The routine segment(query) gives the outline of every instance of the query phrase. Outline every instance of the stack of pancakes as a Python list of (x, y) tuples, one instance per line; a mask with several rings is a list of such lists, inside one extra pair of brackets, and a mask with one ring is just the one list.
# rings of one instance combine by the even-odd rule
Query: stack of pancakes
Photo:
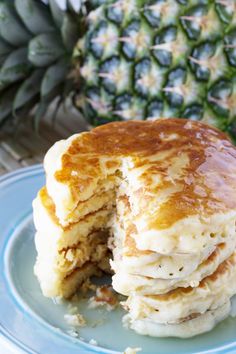
[(141, 122), (137, 121), (111, 123), (88, 132), (75, 135), (68, 139), (57, 143), (50, 149), (45, 158), (46, 187), (42, 188), (34, 202), (34, 218), (37, 231), (35, 240), (38, 253), (35, 271), (45, 296), (57, 296), (70, 297), (88, 277), (109, 271), (109, 257), (113, 273), (112, 283), (115, 290), (129, 297), (123, 305), (128, 312), (124, 319), (125, 324), (141, 334), (187, 337), (209, 330), (228, 315), (230, 310), (230, 299), (236, 292), (236, 236), (235, 232), (236, 212), (236, 150), (224, 134), (201, 123), (182, 120), (165, 119), (161, 120)]

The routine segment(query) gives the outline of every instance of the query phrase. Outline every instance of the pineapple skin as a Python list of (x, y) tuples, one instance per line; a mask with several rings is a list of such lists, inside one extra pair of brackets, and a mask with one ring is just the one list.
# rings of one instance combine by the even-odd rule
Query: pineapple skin
[(155, 119), (161, 117), (177, 117), (203, 121), (227, 132), (236, 137), (236, 0), (148, 0), (114, 0), (112, 1), (89, 1), (91, 9), (87, 19), (87, 31), (82, 39), (78, 43), (75, 50), (75, 63), (80, 66), (80, 87), (76, 96), (75, 103), (92, 125), (98, 125), (117, 120), (142, 119)]
[[(7, 122), (14, 122), (13, 128), (23, 123), (33, 108), (35, 128), (37, 127), (52, 101), (57, 99), (59, 105), (67, 96), (72, 97), (75, 104), (92, 126), (116, 120), (143, 119), (155, 119), (161, 117), (177, 117), (201, 120), (229, 133), (236, 140), (236, 0), (93, 0), (69, 1), (64, 9), (59, 8), (58, 0), (2, 0), (0, 4), (0, 127)], [(76, 9), (70, 6), (72, 2), (76, 5)]]

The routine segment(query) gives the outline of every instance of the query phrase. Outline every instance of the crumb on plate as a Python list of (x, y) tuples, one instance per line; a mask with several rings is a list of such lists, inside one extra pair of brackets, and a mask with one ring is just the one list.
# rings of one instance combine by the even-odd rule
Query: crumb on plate
[(98, 345), (97, 341), (93, 339), (92, 338), (89, 342), (89, 344), (96, 346)]
[(64, 315), (64, 318), (69, 325), (76, 327), (84, 327), (86, 324), (86, 322), (82, 314), (76, 313), (78, 314), (68, 314)]
[(77, 338), (78, 336), (78, 332), (72, 329), (71, 329), (66, 332), (72, 337)]
[(116, 294), (113, 290), (111, 286), (109, 286), (105, 285), (105, 286), (98, 287), (96, 290), (96, 295), (90, 298), (89, 301), (89, 308), (96, 308), (101, 306), (105, 306), (108, 311), (110, 311), (114, 310), (117, 306), (119, 302)]

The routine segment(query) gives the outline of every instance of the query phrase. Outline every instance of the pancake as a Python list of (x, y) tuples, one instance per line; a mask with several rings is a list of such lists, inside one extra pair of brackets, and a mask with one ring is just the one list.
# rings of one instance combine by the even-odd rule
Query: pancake
[(187, 338), (195, 336), (209, 331), (213, 329), (217, 324), (225, 319), (230, 313), (231, 305), (229, 300), (225, 304), (214, 310), (210, 310), (203, 314), (199, 316), (187, 320), (177, 324), (162, 324), (151, 321), (148, 319), (136, 320), (132, 320), (129, 314), (123, 317), (123, 322), (126, 328), (130, 328), (134, 330), (139, 334), (143, 335), (147, 335), (155, 337), (170, 337)]
[(40, 283), (43, 294), (48, 297), (57, 297), (70, 298), (83, 283), (87, 279), (91, 276), (95, 275), (99, 275), (98, 267), (95, 264), (89, 263), (79, 269), (75, 269), (67, 278), (61, 279), (55, 272), (47, 271), (46, 272), (46, 268), (42, 269), (41, 262), (40, 264), (36, 262), (34, 269), (35, 273), (40, 280)]
[(230, 299), (236, 292), (236, 276), (235, 255), (236, 235), (235, 231), (236, 217), (236, 150), (225, 134), (202, 123), (176, 119), (162, 119), (155, 121), (139, 121), (117, 122), (105, 125), (56, 143), (45, 156), (46, 185), (39, 193), (33, 204), (36, 233), (35, 241), (38, 254), (35, 269), (44, 295), (50, 297), (55, 296), (70, 297), (91, 275), (100, 275), (101, 271), (109, 272), (108, 261), (112, 251), (111, 265), (114, 271), (113, 288), (129, 297), (124, 305), (128, 312), (126, 319), (129, 326), (139, 333), (161, 336), (172, 335), (187, 337), (209, 330), (229, 313)]
[(36, 248), (39, 253), (42, 247), (42, 252), (46, 251), (46, 247), (54, 247), (59, 251), (65, 248), (73, 246), (86, 239), (87, 235), (94, 230), (99, 230), (105, 227), (109, 219), (109, 216), (112, 211), (112, 201), (100, 209), (83, 217), (78, 223), (72, 223), (67, 226), (62, 226), (54, 213), (54, 204), (51, 198), (47, 194), (45, 190), (41, 190), (33, 203), (34, 214), (34, 222), (36, 230), (40, 231), (40, 238), (36, 238)]
[(34, 271), (40, 282), (41, 288), (44, 295), (49, 297), (60, 296), (67, 297), (73, 294), (81, 282), (71, 287), (67, 284), (76, 284), (76, 279), (86, 279), (92, 275), (96, 275), (98, 268), (105, 270), (105, 263), (108, 263), (109, 251), (107, 247), (107, 232), (102, 230), (106, 224), (110, 214), (112, 205), (107, 204), (105, 208), (100, 209), (83, 217), (79, 223), (73, 223), (65, 227), (60, 224), (54, 212), (55, 208), (54, 204), (44, 188), (39, 193), (33, 204), (34, 212), (34, 221), (36, 228), (35, 242), (37, 253), (38, 253)]
[[(96, 247), (102, 242), (104, 255), (106, 252), (106, 245), (107, 235), (105, 232), (102, 240), (98, 237), (99, 233), (93, 233), (91, 225), (96, 225), (95, 229), (99, 229), (103, 227), (107, 224), (108, 215), (106, 210), (98, 210), (97, 213), (88, 216), (78, 224), (73, 224), (68, 227), (62, 227), (54, 213), (55, 207), (45, 188), (40, 191), (37, 199), (34, 203), (37, 212), (34, 212), (35, 224), (39, 231), (36, 235), (35, 239), (38, 256), (40, 260), (35, 267), (35, 272), (42, 284), (47, 284), (48, 282), (44, 280), (46, 274), (48, 278), (48, 269), (52, 269), (56, 274), (49, 283), (51, 288), (56, 284), (54, 288), (54, 296), (58, 296), (63, 293), (58, 290), (64, 279), (73, 269), (81, 266), (90, 259), (91, 254), (95, 251)], [(205, 276), (209, 274), (225, 259), (231, 254), (236, 244), (231, 242), (227, 246), (218, 248), (218, 252), (212, 252), (216, 256), (212, 257), (202, 265), (199, 258), (196, 261), (196, 265), (201, 264), (195, 273), (191, 273), (194, 262), (192, 255), (168, 256), (168, 257), (152, 252), (138, 251), (139, 257), (123, 257), (121, 262), (114, 266), (115, 262), (112, 262), (115, 273), (113, 280), (113, 285), (115, 289), (125, 295), (129, 295), (126, 290), (122, 290), (122, 286), (125, 287), (125, 280), (128, 280), (127, 285), (130, 291), (137, 285), (140, 292), (141, 284), (144, 283), (142, 288), (151, 293), (162, 293), (179, 286), (187, 286), (196, 284)], [(154, 270), (159, 269), (159, 264), (162, 264), (161, 272), (155, 274), (157, 279), (156, 283), (152, 278), (145, 279), (139, 276), (135, 276), (135, 272), (144, 273), (150, 271), (152, 276)], [(186, 280), (186, 272), (184, 276), (185, 279), (181, 281), (179, 274), (180, 265), (178, 259), (181, 258), (181, 267), (184, 263), (183, 257), (185, 256), (185, 268), (190, 275)], [(170, 281), (166, 280), (169, 276), (170, 271), (174, 272), (177, 268), (177, 280), (173, 273)], [(49, 293), (46, 286), (42, 285), (44, 294), (52, 294), (51, 290)], [(119, 240), (119, 229), (115, 240)], [(144, 257), (140, 257), (140, 253), (144, 253)], [(118, 248), (117, 246), (114, 254), (114, 258)], [(58, 239), (52, 235), (58, 235)], [(124, 249), (127, 255), (127, 248)], [(48, 243), (51, 239), (51, 245)]]
[(143, 251), (138, 249), (133, 236), (137, 231), (130, 218), (131, 211), (129, 202), (127, 196), (122, 195), (117, 198), (116, 207), (116, 214), (111, 223), (111, 228), (115, 245), (113, 252), (113, 261), (111, 261), (111, 266), (114, 271), (113, 282), (114, 289), (124, 295), (129, 295), (130, 292), (135, 291), (144, 294), (162, 294), (178, 287), (198, 286), (199, 282), (204, 278), (214, 272), (220, 264), (232, 254), (236, 245), (236, 239), (233, 232), (231, 237), (227, 238), (226, 242), (205, 247), (203, 252), (198, 254), (178, 254), (164, 255), (151, 251)]
[(226, 303), (236, 292), (236, 251), (227, 260), (220, 264), (216, 271), (202, 280), (198, 287), (179, 288), (162, 295), (141, 295), (137, 293), (132, 293), (124, 304), (124, 306), (128, 309), (131, 320), (143, 319), (147, 318), (154, 322), (168, 324), (178, 323), (187, 318), (193, 314), (202, 314), (209, 310), (214, 310)]
[[(58, 296), (66, 298), (74, 294), (80, 285), (91, 276), (97, 275), (99, 270), (107, 272), (111, 269), (108, 266), (108, 262), (110, 255), (105, 242), (104, 244), (104, 235), (100, 232), (94, 232), (88, 236), (88, 242), (83, 242), (76, 248), (69, 248), (60, 252), (54, 251), (50, 256), (48, 252), (43, 255), (40, 252), (34, 267), (34, 272), (39, 280), (43, 294), (48, 297), (54, 297)], [(83, 279), (77, 283), (76, 284), (76, 279)], [(36, 234), (36, 238), (40, 238), (40, 234)], [(73, 288), (69, 285), (73, 283)]]
[[(197, 268), (215, 249), (215, 245), (204, 249), (203, 252), (196, 253), (192, 255), (187, 253), (183, 254), (176, 254), (165, 255), (152, 251), (142, 251), (138, 250), (134, 240), (130, 233), (131, 228), (123, 229), (116, 225), (112, 229), (114, 233), (114, 238), (116, 241), (116, 247), (113, 252), (114, 260), (112, 264), (113, 269), (116, 271), (123, 268), (128, 273), (159, 279), (166, 279), (185, 278), (190, 274), (197, 269)], [(121, 241), (122, 235), (124, 235), (124, 242)], [(228, 243), (233, 243), (228, 240)]]
[(110, 176), (116, 176), (120, 181), (113, 184), (121, 184), (123, 180), (127, 181), (133, 221), (138, 231), (136, 242), (139, 249), (148, 250), (166, 254), (176, 252), (189, 253), (202, 251), (205, 245), (214, 243), (213, 238), (219, 243), (228, 235), (234, 225), (236, 218), (236, 150), (224, 134), (201, 123), (182, 120), (168, 119), (142, 122), (136, 121), (111, 123), (94, 129), (90, 132), (75, 135), (68, 139), (55, 144), (46, 155), (44, 164), (47, 178), (46, 182), (48, 193), (54, 201), (56, 209), (56, 214), (62, 225), (66, 224), (68, 217), (80, 201), (88, 199), (101, 190), (106, 190)]
[[(214, 251), (216, 249), (217, 243), (213, 243), (204, 248), (202, 252), (194, 253), (173, 253), (169, 255), (163, 254), (165, 255), (152, 251), (146, 251), (138, 249), (135, 241), (137, 233), (137, 229), (130, 218), (131, 210), (127, 196), (118, 196), (116, 203), (116, 214), (113, 218), (111, 224), (111, 230), (114, 237), (114, 241), (116, 245), (115, 249), (113, 253), (114, 259), (112, 265), (115, 272), (124, 268), (126, 273), (129, 273), (159, 279), (166, 279), (185, 278), (195, 271), (201, 263), (207, 259)], [(228, 256), (232, 253), (235, 246), (235, 242), (234, 231), (223, 241), (227, 244)], [(230, 254), (230, 247), (233, 247)], [(219, 262), (215, 265), (218, 266)]]
[(109, 190), (105, 193), (102, 191), (92, 196), (89, 200), (83, 201), (79, 203), (74, 211), (69, 215), (68, 216), (68, 222), (63, 226), (67, 226), (73, 223), (75, 223), (87, 215), (95, 212), (98, 210), (102, 209), (103, 207), (112, 206), (112, 202), (114, 201), (115, 203), (115, 193), (114, 189), (110, 189), (112, 190)]
[[(199, 266), (196, 270), (184, 278), (165, 279), (155, 278), (129, 273), (126, 265), (121, 262), (123, 261), (118, 262), (112, 261), (112, 269), (114, 270), (114, 274), (112, 280), (113, 287), (117, 292), (127, 296), (134, 292), (142, 295), (151, 294), (163, 294), (179, 287), (187, 288), (188, 286), (197, 287), (202, 279), (213, 273), (221, 263), (225, 261), (232, 253), (236, 246), (236, 242), (227, 244), (219, 244), (211, 255), (203, 262)], [(180, 271), (180, 267), (176, 270)]]

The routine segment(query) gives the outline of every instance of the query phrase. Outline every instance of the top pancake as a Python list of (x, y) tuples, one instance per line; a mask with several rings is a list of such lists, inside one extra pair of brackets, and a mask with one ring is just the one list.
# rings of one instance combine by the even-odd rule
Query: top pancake
[[(65, 141), (61, 141), (52, 147), (45, 158), (45, 167), (47, 175), (47, 189), (56, 206), (56, 213), (62, 223), (66, 221), (68, 214), (74, 210), (79, 201), (88, 199), (96, 192), (111, 188), (112, 182), (114, 187), (124, 179), (128, 181), (128, 192), (133, 210), (133, 218), (139, 233), (145, 233), (151, 230), (167, 230), (180, 221), (195, 216), (202, 221), (213, 215), (233, 212), (235, 218), (236, 204), (236, 149), (230, 142), (226, 135), (213, 128), (198, 122), (176, 119), (163, 119), (154, 121), (143, 121), (116, 122), (99, 127), (89, 132), (76, 135)], [(113, 175), (113, 181), (108, 181)], [(139, 249), (143, 248), (140, 242)]]

